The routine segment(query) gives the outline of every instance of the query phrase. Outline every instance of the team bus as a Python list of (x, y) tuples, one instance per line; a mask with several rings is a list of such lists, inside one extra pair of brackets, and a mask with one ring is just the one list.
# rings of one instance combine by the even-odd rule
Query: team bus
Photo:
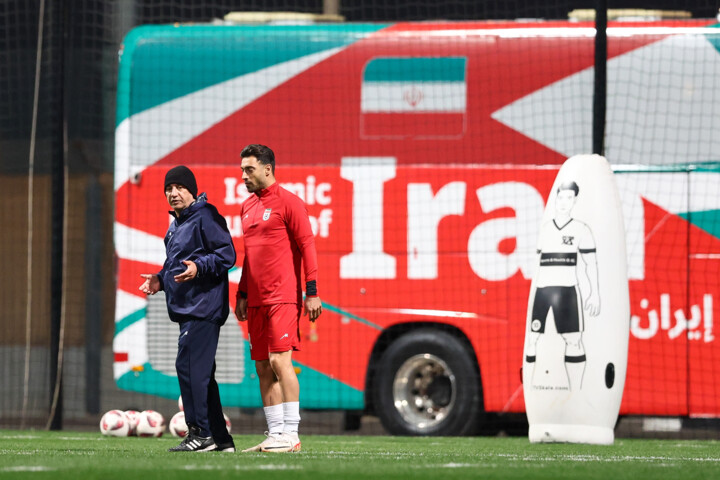
[[(180, 394), (174, 368), (177, 327), (168, 320), (162, 293), (148, 298), (139, 291), (140, 273), (159, 271), (164, 259), (163, 238), (170, 220), (161, 186), (166, 169), (183, 163), (195, 171), (200, 188), (226, 218), (239, 258), (230, 274), (232, 299), (241, 274), (243, 247), (240, 207), (248, 195), (241, 177), (239, 153), (247, 143), (268, 144), (276, 153), (278, 182), (306, 201), (319, 256), (319, 289), (326, 311), (316, 323), (301, 321), (302, 350), (294, 358), (302, 389), (301, 407), (376, 414), (390, 433), (442, 435), (475, 433), (490, 414), (524, 412), (521, 374), (530, 282), (537, 262), (535, 252), (543, 209), (558, 168), (569, 155), (592, 152), (594, 33), (593, 23), (528, 21), (370, 24), (258, 25), (233, 24), (142, 26), (128, 33), (121, 52), (117, 103), (114, 238), (118, 261), (114, 350), (114, 379), (121, 389), (174, 399)], [(720, 342), (714, 322), (720, 303), (720, 163), (720, 92), (720, 35), (714, 21), (688, 20), (671, 22), (611, 22), (608, 29), (607, 94), (605, 154), (613, 167), (623, 203), (631, 306), (629, 357), (621, 414), (716, 417), (720, 414)], [(248, 408), (261, 407), (257, 377), (250, 359), (246, 326), (231, 315), (221, 334), (217, 374), (224, 405)]]

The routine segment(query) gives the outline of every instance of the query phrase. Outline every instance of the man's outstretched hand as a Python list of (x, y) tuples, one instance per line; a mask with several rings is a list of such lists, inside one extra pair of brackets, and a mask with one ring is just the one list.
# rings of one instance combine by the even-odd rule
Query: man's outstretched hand
[(182, 283), (191, 280), (197, 276), (197, 268), (196, 264), (192, 261), (188, 260), (185, 260), (181, 262), (186, 265), (187, 269), (182, 273), (174, 276), (174, 281), (177, 283)]
[(153, 295), (157, 293), (160, 289), (160, 282), (158, 276), (155, 274), (141, 274), (140, 276), (146, 280), (139, 286), (139, 290), (148, 295)]

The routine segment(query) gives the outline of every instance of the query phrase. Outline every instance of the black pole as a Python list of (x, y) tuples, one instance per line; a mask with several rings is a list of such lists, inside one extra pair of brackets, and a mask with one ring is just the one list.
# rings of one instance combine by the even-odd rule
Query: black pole
[(100, 395), (102, 328), (101, 296), (102, 274), (101, 270), (102, 260), (102, 250), (101, 246), (102, 230), (102, 190), (95, 171), (88, 176), (88, 182), (86, 194), (86, 232), (85, 265), (86, 287), (85, 308), (85, 335), (86, 385), (85, 394), (86, 412), (90, 414), (98, 414), (100, 410)]
[[(65, 0), (57, 0), (49, 11), (49, 21), (53, 35), (51, 39), (52, 64), (55, 65), (54, 87), (51, 91), (51, 97), (58, 100), (60, 113), (51, 164), (51, 189), (52, 193), (51, 232), (50, 286), (51, 291), (50, 360), (50, 413), (49, 426), (50, 430), (61, 430), (63, 423), (63, 395), (60, 356), (61, 329), (64, 283), (63, 261), (64, 257), (65, 191), (65, 175), (67, 156), (67, 104), (65, 88), (65, 61), (68, 45), (67, 38), (68, 6)], [(57, 402), (53, 408), (56, 388), (58, 392)]]
[(593, 153), (604, 155), (604, 145), (606, 114), (607, 72), (607, 0), (597, 0), (596, 16), (595, 21), (596, 32), (595, 41), (594, 89), (593, 108)]

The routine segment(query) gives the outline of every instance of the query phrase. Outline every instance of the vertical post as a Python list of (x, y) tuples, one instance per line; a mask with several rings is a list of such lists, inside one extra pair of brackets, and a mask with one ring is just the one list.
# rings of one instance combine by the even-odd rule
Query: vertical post
[(595, 20), (596, 35), (595, 38), (595, 49), (593, 115), (593, 153), (604, 155), (604, 140), (605, 134), (606, 112), (607, 78), (607, 0), (597, 0)]
[(102, 313), (101, 309), (102, 287), (101, 259), (102, 219), (102, 191), (96, 172), (89, 172), (86, 193), (86, 220), (85, 275), (86, 292), (85, 298), (85, 396), (86, 412), (90, 414), (100, 414), (100, 401), (102, 329)]
[(340, 0), (323, 0), (323, 14), (328, 15), (340, 15)]
[[(49, 430), (62, 430), (63, 405), (62, 374), (60, 359), (61, 330), (63, 310), (64, 276), (64, 262), (65, 184), (67, 153), (67, 104), (65, 90), (65, 58), (68, 46), (67, 38), (68, 6), (65, 0), (57, 0), (50, 16), (51, 22), (55, 24), (52, 30), (56, 39), (54, 45), (51, 44), (52, 62), (56, 67), (56, 83), (53, 94), (59, 101), (61, 111), (56, 138), (53, 143), (56, 147), (51, 160), (51, 190), (52, 194), (50, 280), (51, 285), (50, 336), (50, 409)], [(57, 389), (57, 402), (54, 404)]]

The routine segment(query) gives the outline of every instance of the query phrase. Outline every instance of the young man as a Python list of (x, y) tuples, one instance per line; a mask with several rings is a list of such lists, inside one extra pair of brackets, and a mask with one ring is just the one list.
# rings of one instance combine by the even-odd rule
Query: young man
[(583, 307), (592, 317), (600, 313), (600, 302), (595, 240), (588, 225), (572, 217), (571, 213), (579, 193), (579, 186), (572, 181), (563, 183), (557, 189), (554, 219), (541, 227), (540, 244), (537, 251), (539, 255), (539, 271), (535, 296), (533, 302), (528, 351), (525, 358), (528, 363), (536, 363), (537, 341), (545, 332), (546, 320), (552, 310), (557, 333), (561, 335), (565, 343), (565, 363), (568, 379), (569, 389), (576, 390), (582, 387), (586, 359), (582, 336), (584, 325)]
[(173, 211), (169, 212), (174, 219), (165, 236), (166, 258), (162, 270), (156, 274), (141, 274), (146, 281), (138, 288), (150, 296), (164, 289), (170, 320), (179, 323), (180, 330), (176, 367), (189, 435), (177, 446), (168, 450), (172, 452), (195, 451), (235, 451), (233, 440), (226, 429), (215, 373), (215, 359), (220, 329), (229, 315), (229, 295), (228, 270), (235, 264), (236, 254), (225, 220), (207, 200), (204, 192), (198, 198), (196, 181), (191, 169), (178, 165), (167, 172), (164, 184), (166, 198)]
[(241, 212), (245, 252), (242, 274), (237, 294), (236, 315), (241, 322), (247, 320), (251, 357), (255, 361), (268, 428), (267, 438), (260, 444), (242, 451), (283, 452), (298, 452), (302, 447), (298, 436), (299, 414), (299, 384), (292, 362), (292, 352), (300, 348), (299, 325), (303, 301), (300, 268), (304, 266), (306, 294), (304, 302), (306, 314), (313, 323), (323, 311), (317, 291), (317, 258), (314, 239), (306, 207), (301, 199), (278, 185), (274, 176), (275, 160), (273, 151), (264, 145), (250, 144), (241, 151), (243, 179), (247, 189), (252, 195), (243, 203)]

